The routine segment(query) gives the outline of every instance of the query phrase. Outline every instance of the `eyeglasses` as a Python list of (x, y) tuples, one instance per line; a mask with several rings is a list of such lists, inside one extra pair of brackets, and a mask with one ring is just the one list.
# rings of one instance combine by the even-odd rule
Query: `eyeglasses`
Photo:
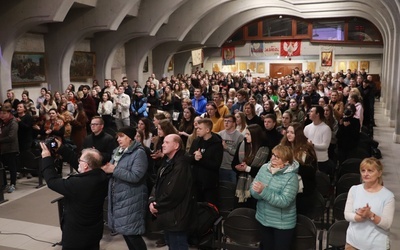
[(272, 157), (273, 156), (278, 159), (279, 159), (281, 158), (274, 153), (272, 153)]
[(91, 123), (90, 126), (98, 126), (103, 124), (95, 123)]

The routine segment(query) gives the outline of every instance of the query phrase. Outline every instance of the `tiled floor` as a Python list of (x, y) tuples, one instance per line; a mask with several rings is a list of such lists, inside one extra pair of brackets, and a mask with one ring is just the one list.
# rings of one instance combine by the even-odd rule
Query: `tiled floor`
[[(53, 247), (52, 244), (60, 240), (61, 233), (59, 227), (39, 224), (29, 222), (6, 219), (0, 213), (0, 250), (16, 250), (20, 249), (33, 250), (61, 250), (60, 246)], [(400, 194), (400, 173), (399, 162), (400, 144), (393, 144), (392, 139), (394, 130), (388, 126), (387, 118), (383, 115), (383, 111), (381, 107), (381, 103), (376, 102), (376, 123), (379, 126), (375, 128), (375, 138), (380, 144), (379, 148), (381, 149), (383, 156), (382, 161), (384, 165), (384, 185), (396, 194)], [(18, 189), (12, 194), (5, 194), (5, 198), (9, 200), (7, 203), (12, 202), (36, 191), (36, 178), (29, 180), (24, 179), (18, 180)], [(114, 236), (110, 236), (106, 229), (104, 236), (101, 242), (101, 249), (106, 250), (127, 249), (125, 242), (120, 235)], [(395, 217), (392, 227), (391, 233), (392, 249), (400, 249), (400, 206), (397, 201)], [(148, 249), (167, 249), (167, 247), (160, 248), (156, 248), (154, 239), (145, 238)], [(30, 236), (38, 240), (49, 242), (41, 242), (31, 239)], [(16, 233), (14, 234), (5, 234), (7, 233)]]

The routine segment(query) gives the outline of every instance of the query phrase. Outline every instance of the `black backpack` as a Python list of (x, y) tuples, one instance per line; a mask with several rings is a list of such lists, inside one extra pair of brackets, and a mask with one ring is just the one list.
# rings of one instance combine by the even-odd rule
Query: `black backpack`
[(189, 237), (189, 244), (192, 245), (199, 245), (203, 238), (213, 232), (213, 226), (215, 222), (220, 216), (218, 209), (216, 206), (210, 203), (206, 202), (198, 202), (197, 205), (197, 216), (196, 221), (197, 219), (197, 225), (194, 231)]

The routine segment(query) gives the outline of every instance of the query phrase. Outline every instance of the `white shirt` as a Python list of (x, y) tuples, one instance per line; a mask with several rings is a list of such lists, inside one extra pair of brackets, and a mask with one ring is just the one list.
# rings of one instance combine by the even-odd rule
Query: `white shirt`
[(323, 122), (322, 122), (318, 125), (314, 125), (314, 123), (312, 123), (308, 125), (304, 128), (304, 135), (313, 143), (317, 158), (318, 162), (324, 162), (329, 160), (328, 153), (328, 149), (330, 145), (332, 133), (330, 127)]

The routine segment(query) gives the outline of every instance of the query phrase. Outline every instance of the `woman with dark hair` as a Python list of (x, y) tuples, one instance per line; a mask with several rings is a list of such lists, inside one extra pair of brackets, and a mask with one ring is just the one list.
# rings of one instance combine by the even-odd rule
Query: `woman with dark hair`
[(169, 119), (162, 119), (164, 120), (160, 120), (157, 126), (157, 132), (158, 134), (155, 139), (153, 152), (151, 155), (152, 158), (155, 162), (155, 167), (157, 171), (160, 166), (161, 166), (164, 155), (162, 152), (162, 145), (166, 136), (170, 134), (178, 134), (178, 132), (173, 125)]
[(273, 100), (276, 105), (277, 103), (278, 105), (279, 99), (278, 95), (274, 92), (276, 92), (273, 86), (268, 86), (267, 88), (267, 92), (269, 99)]
[(143, 117), (139, 119), (138, 124), (137, 130), (143, 132), (143, 140), (142, 144), (147, 147), (150, 148), (151, 143), (151, 139), (153, 135), (151, 132), (151, 122), (148, 118), (144, 117)]
[(42, 87), (40, 91), (40, 95), (37, 99), (36, 104), (36, 109), (40, 109), (42, 104), (43, 103), (45, 99), (45, 94), (48, 92), (47, 89), (48, 88)]
[(21, 95), (21, 103), (25, 105), (27, 109), (27, 114), (28, 112), (31, 116), (35, 116), (37, 115), (37, 111), (33, 101), (29, 97), (29, 92), (26, 90), (24, 90)]
[(251, 95), (249, 98), (249, 102), (254, 105), (255, 109), (255, 112), (257, 116), (260, 116), (263, 111), (263, 107), (259, 104), (257, 102), (257, 97), (255, 95)]
[(291, 98), (289, 102), (289, 107), (288, 111), (292, 114), (292, 122), (298, 122), (302, 125), (304, 125), (305, 118), (305, 114), (304, 112), (299, 106), (296, 99), (295, 98)]
[(245, 133), (245, 140), (239, 144), (231, 165), (233, 170), (237, 173), (237, 181), (236, 194), (238, 204), (236, 205), (239, 207), (247, 207), (255, 209), (256, 200), (250, 197), (250, 185), (257, 174), (260, 168), (267, 160), (269, 153), (268, 147), (264, 145), (265, 139), (264, 133), (261, 128), (261, 127), (255, 124), (247, 126)]
[(36, 125), (33, 126), (33, 129), (38, 130), (40, 135), (41, 135), (41, 139), (44, 139), (50, 136), (56, 136), (63, 140), (65, 131), (64, 122), (60, 116), (56, 108), (51, 108), (48, 112), (49, 118), (50, 119), (46, 120), (42, 126)]
[(297, 196), (297, 212), (301, 214), (305, 214), (311, 209), (309, 205), (312, 199), (312, 195), (316, 189), (316, 182), (315, 177), (317, 169), (318, 169), (317, 158), (313, 145), (309, 143), (303, 132), (303, 126), (299, 123), (291, 123), (287, 129), (287, 131), (280, 144), (282, 145), (291, 147), (293, 151), (294, 159), (299, 163), (299, 167), (298, 174), (300, 175), (303, 188)]
[(308, 125), (313, 122), (309, 119), (309, 114), (311, 110), (312, 106), (311, 101), (311, 97), (308, 95), (303, 95), (301, 101), (301, 107), (304, 111), (305, 114), (304, 127)]
[(98, 106), (97, 112), (102, 118), (104, 122), (104, 128), (109, 128), (112, 124), (112, 120), (113, 104), (111, 100), (111, 94), (107, 91), (102, 94), (102, 98)]
[(261, 127), (263, 126), (263, 122), (261, 118), (260, 117), (256, 115), (255, 107), (252, 103), (248, 102), (244, 104), (243, 111), (246, 117), (246, 121), (247, 125), (256, 124), (260, 126)]
[(70, 139), (70, 137), (72, 129), (70, 122), (73, 120), (73, 116), (67, 109), (67, 103), (66, 101), (62, 101), (59, 106), (57, 110), (61, 119), (64, 121), (64, 130), (65, 128), (64, 134), (64, 138), (66, 139)]
[(263, 111), (260, 116), (262, 119), (263, 120), (267, 114), (274, 114), (277, 118), (277, 124), (280, 125), (281, 125), (282, 121), (282, 114), (278, 106), (276, 105), (275, 104), (273, 100), (268, 99), (268, 100), (265, 101), (263, 107)]
[(329, 104), (329, 98), (326, 96), (322, 96), (324, 97), (320, 97), (318, 101), (318, 105), (322, 107), (323, 107), (328, 104)]
[(175, 99), (170, 86), (168, 84), (164, 89), (164, 91), (160, 99), (161, 100), (161, 104), (162, 110), (167, 112), (172, 116), (174, 109), (174, 101)]
[(244, 113), (240, 111), (236, 113), (235, 112), (236, 124), (236, 129), (244, 135), (245, 131), (245, 130), (247, 127), (246, 117)]
[(189, 136), (193, 133), (194, 129), (194, 120), (196, 116), (196, 113), (193, 107), (188, 107), (183, 110), (183, 116), (180, 122), (178, 130), (180, 132), (178, 132), (180, 136), (185, 147), (186, 147), (186, 143), (188, 139)]
[(155, 114), (156, 114), (159, 107), (159, 101), (158, 94), (156, 90), (157, 89), (151, 88), (149, 89), (149, 93), (147, 97), (147, 106), (149, 110), (149, 112), (148, 116), (151, 121), (153, 119)]
[(213, 125), (212, 132), (217, 133), (224, 129), (223, 119), (220, 115), (218, 111), (217, 105), (214, 102), (210, 101), (212, 102), (208, 102), (206, 106), (206, 112), (204, 116), (206, 118), (210, 118), (213, 123)]
[(45, 94), (45, 98), (43, 102), (40, 107), (40, 114), (42, 114), (43, 115), (48, 113), (50, 109), (57, 109), (57, 105), (53, 98), (53, 97), (50, 92), (48, 92)]
[(293, 117), (291, 112), (288, 110), (287, 110), (283, 113), (282, 118), (282, 125), (277, 127), (277, 131), (283, 135), (285, 135), (287, 130), (287, 129), (292, 122)]
[(200, 116), (195, 116), (193, 122), (193, 131), (189, 136), (186, 143), (185, 151), (188, 152), (189, 152), (191, 146), (193, 142), (197, 137), (197, 130), (196, 132), (198, 125), (198, 121), (202, 119)]
[(339, 125), (338, 130), (336, 135), (338, 148), (338, 157), (339, 163), (341, 163), (348, 158), (348, 157), (353, 151), (357, 149), (359, 139), (360, 127), (360, 123), (358, 119), (354, 117), (355, 111), (356, 113), (356, 108), (354, 104), (346, 104), (343, 118), (339, 121)]
[[(66, 89), (65, 93), (68, 93), (72, 91), (73, 92), (75, 92), (75, 87), (72, 83), (68, 85)], [(93, 80), (93, 86), (95, 86), (94, 82), (96, 81), (97, 83), (97, 80)]]
[(87, 116), (83, 107), (83, 103), (79, 101), (75, 104), (75, 111), (74, 118), (71, 122), (72, 129), (71, 132), (71, 140), (73, 141), (77, 148), (76, 147), (76, 152), (81, 152), (84, 140), (87, 135), (86, 126), (86, 122), (87, 124), (88, 120)]
[(61, 95), (59, 91), (55, 91), (53, 95), (53, 99), (57, 106), (58, 108), (61, 103)]
[(353, 114), (354, 118), (356, 118), (358, 119), (360, 124), (360, 128), (362, 127), (364, 118), (363, 114), (364, 112), (363, 106), (361, 102), (362, 102), (361, 96), (358, 91), (358, 95), (357, 93), (350, 93), (350, 95), (348, 99), (348, 103), (354, 105), (356, 109), (355, 113)]
[(335, 152), (336, 150), (337, 140), (336, 136), (338, 129), (338, 122), (334, 116), (334, 111), (332, 106), (330, 105), (325, 105), (324, 107), (324, 111), (325, 123), (331, 128), (332, 134), (330, 145), (328, 149), (328, 153), (329, 159), (330, 159), (335, 163), (337, 163), (337, 156)]
[(174, 110), (175, 110), (179, 112), (182, 112), (182, 108), (181, 101), (183, 99), (182, 94), (181, 85), (179, 83), (175, 83), (173, 86), (174, 89), (173, 90), (174, 102), (173, 100)]

